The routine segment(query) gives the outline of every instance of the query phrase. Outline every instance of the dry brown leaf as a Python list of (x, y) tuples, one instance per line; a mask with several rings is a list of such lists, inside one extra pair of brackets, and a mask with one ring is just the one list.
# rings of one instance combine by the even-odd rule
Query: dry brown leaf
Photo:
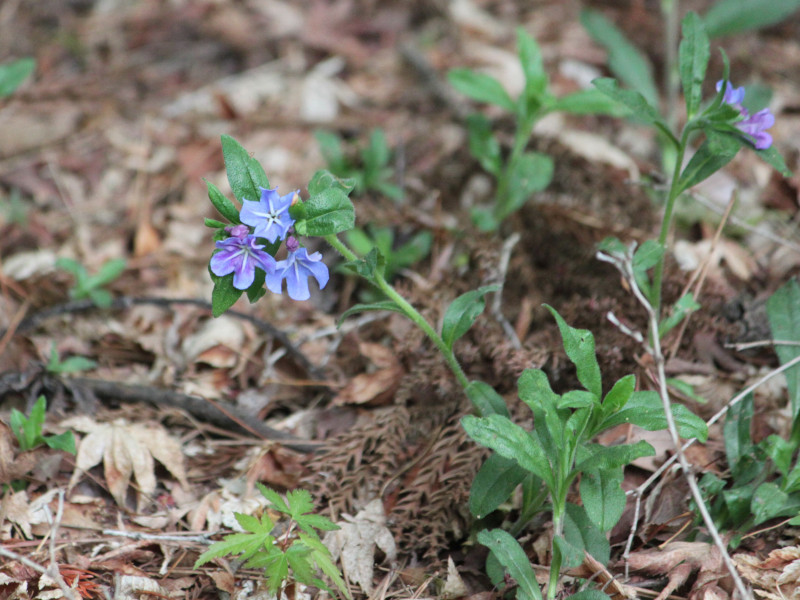
[(800, 599), (800, 546), (793, 546), (774, 550), (764, 559), (748, 554), (738, 554), (733, 557), (735, 563), (742, 577), (754, 585), (764, 589), (764, 597), (771, 597), (792, 600)]
[(345, 520), (337, 522), (341, 529), (327, 533), (323, 541), (331, 552), (334, 561), (340, 559), (345, 576), (353, 583), (357, 583), (368, 596), (372, 590), (374, 559), (376, 547), (382, 550), (390, 562), (395, 562), (397, 554), (396, 545), (393, 537), (386, 525), (386, 518), (382, 500), (379, 498), (372, 501), (353, 518), (347, 515), (342, 515)]
[(404, 371), (393, 351), (379, 344), (360, 342), (359, 347), (361, 354), (370, 359), (376, 369), (370, 372), (360, 374), (352, 378), (336, 397), (334, 401), (334, 405), (360, 404), (382, 405), (391, 400), (402, 378)]
[(460, 598), (468, 595), (469, 591), (463, 580), (457, 570), (452, 557), (448, 557), (448, 562), (447, 577), (439, 597), (446, 599)]
[(668, 575), (669, 583), (654, 600), (664, 600), (673, 591), (685, 582), (694, 571), (699, 571), (689, 598), (716, 598), (727, 599), (728, 595), (715, 584), (727, 575), (719, 550), (712, 544), (697, 542), (673, 542), (666, 545), (663, 550), (651, 550), (636, 552), (630, 555), (628, 562), (631, 569), (644, 571), (656, 575)]
[(178, 481), (187, 490), (189, 486), (184, 469), (183, 453), (179, 442), (170, 436), (163, 427), (129, 423), (123, 419), (118, 419), (111, 423), (98, 423), (87, 417), (76, 417), (65, 421), (61, 425), (89, 434), (81, 440), (76, 457), (76, 467), (69, 484), (70, 491), (85, 472), (103, 462), (106, 481), (110, 492), (120, 506), (124, 506), (128, 488), (132, 477), (136, 480), (139, 492), (137, 504), (155, 491), (156, 485), (154, 459), (158, 460)]

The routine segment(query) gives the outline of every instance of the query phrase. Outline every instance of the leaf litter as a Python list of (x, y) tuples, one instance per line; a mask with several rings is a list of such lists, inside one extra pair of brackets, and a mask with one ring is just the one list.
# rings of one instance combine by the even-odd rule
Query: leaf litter
[[(435, 75), (473, 60), (518, 85), (509, 34), (520, 23), (536, 34), (563, 90), (574, 90), (566, 60), (600, 73), (606, 57), (586, 39), (569, 4), (548, 0), (535, 10), (519, 2), (389, 3), (365, 0), (299, 5), (278, 1), (227, 3), (161, 3), (139, 0), (109, 11), (110, 3), (10, 3), (0, 19), (0, 56), (26, 52), (41, 61), (33, 82), (0, 106), (0, 187), (0, 201), (17, 189), (27, 210), (26, 227), (0, 216), (1, 328), (13, 326), (11, 316), (67, 301), (70, 277), (53, 269), (56, 256), (71, 256), (93, 270), (108, 258), (127, 257), (131, 266), (111, 288), (117, 295), (209, 298), (203, 176), (225, 187), (217, 136), (234, 131), (267, 167), (272, 182), (291, 189), (322, 164), (311, 130), (320, 125), (355, 138), (379, 123), (403, 154), (402, 172), (410, 202), (401, 208), (370, 197), (358, 216), (379, 224), (416, 223), (436, 233), (433, 255), (398, 285), (434, 321), (452, 295), (490, 282), (497, 263), (496, 239), (455, 237), (467, 184), (478, 169), (466, 152), (466, 138), (435, 91), (396, 53), (395, 40), (409, 37)], [(302, 476), (327, 511), (350, 529), (340, 552), (347, 550), (352, 584), (375, 592), (376, 569), (370, 557), (385, 553), (388, 563), (423, 556), (412, 568), (447, 579), (439, 594), (456, 596), (490, 587), (484, 578), (474, 587), (469, 564), (482, 564), (483, 556), (463, 545), (470, 519), (461, 511), (482, 454), (465, 440), (457, 422), (464, 409), (440, 360), (396, 319), (365, 324), (352, 337), (309, 337), (343, 308), (333, 286), (304, 307), (276, 301), (237, 307), (284, 330), (318, 364), (326, 363), (328, 387), (316, 385), (282, 347), (240, 323), (221, 326), (198, 308), (129, 308), (116, 322), (97, 312), (63, 313), (9, 338), (0, 338), (0, 369), (18, 378), (0, 381), (1, 408), (24, 401), (34, 389), (52, 391), (59, 382), (46, 376), (17, 376), (41, 359), (53, 340), (98, 361), (94, 377), (193, 393), (216, 402), (233, 401), (280, 428), (301, 410), (310, 416), (302, 435), (323, 443), (324, 451), (300, 460), (275, 441), (255, 441), (164, 408), (155, 413), (134, 408), (103, 422), (70, 413), (80, 404), (62, 384), (61, 425), (84, 433), (77, 457), (58, 456), (43, 470), (47, 449), (20, 454), (9, 431), (0, 431), (0, 470), (4, 484), (22, 480), (26, 489), (4, 493), (0, 533), (5, 544), (48, 535), (43, 515), (57, 488), (72, 488), (59, 535), (69, 539), (92, 538), (64, 554), (94, 570), (92, 578), (123, 599), (149, 593), (195, 597), (216, 593), (209, 578), (186, 569), (185, 545), (112, 541), (101, 528), (120, 525), (143, 533), (210, 532), (235, 523), (230, 513), (263, 511), (250, 493), (256, 480), (293, 487)], [(522, 368), (545, 367), (568, 386), (570, 374), (538, 304), (562, 302), (568, 321), (595, 331), (604, 374), (648, 373), (632, 344), (602, 318), (610, 308), (636, 320), (616, 277), (589, 260), (592, 244), (608, 232), (646, 234), (653, 220), (650, 199), (624, 181), (654, 168), (636, 157), (652, 154), (652, 142), (623, 125), (609, 133), (607, 121), (544, 123), (532, 144), (556, 156), (556, 180), (514, 224), (525, 236), (511, 260), (504, 299), (524, 348), (515, 351), (490, 319), (458, 343), (467, 371), (508, 393)], [(765, 354), (736, 355), (736, 361), (724, 360), (721, 342), (738, 336), (721, 317), (728, 302), (739, 301), (745, 315), (732, 324), (754, 337), (759, 328), (756, 296), (798, 269), (798, 252), (779, 240), (797, 233), (765, 214), (762, 200), (749, 188), (742, 195), (749, 221), (764, 220), (742, 243), (725, 239), (714, 252), (704, 304), (712, 318), (694, 316), (674, 365), (706, 377), (703, 386), (739, 388), (773, 359)], [(669, 577), (668, 589), (697, 596), (727, 593), (711, 548), (673, 541), (661, 551), (635, 550), (630, 563), (654, 578)], [(787, 597), (797, 589), (794, 547), (777, 535), (759, 537), (735, 556), (740, 570), (763, 597)], [(797, 185), (773, 182), (743, 157), (720, 184), (704, 189), (713, 204), (726, 203), (736, 183), (753, 181), (769, 186), (769, 205), (796, 214)], [(654, 496), (636, 546), (666, 540), (686, 503), (681, 487), (666, 482)], [(770, 79), (778, 66), (793, 68), (791, 47), (775, 30), (765, 37), (734, 41), (751, 60), (739, 67)], [(658, 23), (635, 7), (629, 20), (622, 7), (606, 6), (643, 46), (658, 54), (646, 32)], [(38, 579), (13, 562), (0, 572), (20, 598), (33, 596)], [(758, 399), (765, 412), (756, 425), (764, 436), (785, 426), (776, 394)], [(709, 254), (709, 231), (700, 229), (676, 256), (690, 267)], [(702, 471), (725, 472), (717, 437), (693, 462)], [(238, 572), (221, 586), (238, 598), (257, 597)], [(798, 137), (800, 123), (788, 113), (781, 136)], [(202, 455), (183, 455), (189, 441), (210, 440)], [(752, 39), (769, 40), (771, 54), (746, 51)], [(788, 107), (798, 103), (798, 89), (777, 87)], [(452, 256), (464, 257), (474, 270), (453, 269)], [(641, 472), (629, 469), (626, 487), (640, 484)], [(112, 501), (86, 485), (93, 480), (108, 489)], [(665, 453), (638, 467), (650, 473)], [(686, 276), (673, 274), (674, 296)], [(165, 564), (171, 575), (155, 579)], [(709, 402), (727, 402), (727, 391)]]

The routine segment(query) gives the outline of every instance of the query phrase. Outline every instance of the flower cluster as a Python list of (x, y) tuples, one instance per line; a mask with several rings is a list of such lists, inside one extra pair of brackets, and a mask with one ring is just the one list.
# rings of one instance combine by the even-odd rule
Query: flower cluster
[[(327, 266), (321, 262), (322, 256), (318, 251), (310, 255), (291, 234), (294, 222), (288, 211), (297, 193), (296, 191), (281, 197), (275, 189), (261, 188), (261, 198), (257, 201), (244, 200), (239, 216), (242, 224), (224, 228), (230, 237), (216, 242), (217, 251), (213, 254), (210, 263), (211, 271), (218, 276), (225, 276), (233, 273), (233, 286), (240, 290), (247, 290), (254, 282), (256, 267), (266, 272), (266, 288), (277, 294), (282, 293), (283, 281), (286, 280), (288, 295), (295, 300), (307, 300), (310, 296), (308, 278), (312, 276), (316, 279), (321, 289), (327, 284), (329, 277)], [(258, 237), (273, 243), (277, 240), (286, 240), (287, 258), (278, 262), (264, 250), (264, 244), (258, 244)]]
[[(742, 118), (734, 124), (742, 132), (753, 137), (755, 149), (761, 150), (769, 148), (772, 144), (772, 136), (764, 130), (771, 128), (775, 122), (775, 118), (767, 108), (763, 109), (752, 115), (743, 106), (745, 91), (743, 87), (735, 87), (727, 80), (723, 98), (724, 102), (739, 110)], [(723, 81), (719, 80), (715, 86), (718, 92), (722, 89)]]

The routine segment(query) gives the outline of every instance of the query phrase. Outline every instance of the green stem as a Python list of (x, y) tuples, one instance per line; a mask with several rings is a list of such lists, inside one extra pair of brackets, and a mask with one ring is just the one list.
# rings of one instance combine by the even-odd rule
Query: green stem
[[(376, 272), (373, 278), (369, 280), (380, 288), (400, 309), (405, 315), (427, 335), (443, 355), (448, 365), (460, 384), (465, 390), (470, 383), (454, 354), (447, 346), (441, 337), (417, 310), (385, 280), (382, 274)], [(350, 261), (358, 260), (357, 256), (342, 242), (334, 235), (329, 235), (324, 237), (328, 243)]]
[(530, 138), (533, 126), (540, 114), (536, 111), (534, 114), (520, 120), (515, 132), (513, 147), (508, 159), (506, 166), (503, 170), (498, 182), (497, 199), (497, 206), (495, 210), (495, 216), (498, 224), (510, 214), (509, 207), (509, 194), (510, 176), (514, 169), (516, 163), (524, 151)]
[(654, 273), (651, 303), (658, 318), (660, 318), (662, 285), (664, 265), (666, 254), (666, 244), (671, 225), (675, 203), (680, 194), (678, 185), (680, 177), (684, 155), (688, 139), (689, 129), (687, 126), (684, 131), (679, 144), (667, 199), (659, 237), (659, 244), (665, 251), (656, 265)]

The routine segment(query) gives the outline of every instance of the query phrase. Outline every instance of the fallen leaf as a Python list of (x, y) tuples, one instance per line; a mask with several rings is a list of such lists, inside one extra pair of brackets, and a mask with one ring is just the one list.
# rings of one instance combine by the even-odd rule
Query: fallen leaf
[(397, 555), (395, 540), (386, 525), (386, 518), (382, 500), (379, 498), (372, 501), (354, 517), (343, 515), (344, 520), (338, 522), (340, 529), (327, 533), (323, 541), (331, 552), (333, 561), (340, 560), (345, 575), (350, 581), (359, 585), (365, 594), (369, 595), (374, 587), (372, 586), (376, 547), (382, 550), (390, 562), (395, 562)]
[(448, 556), (448, 570), (446, 580), (440, 594), (440, 598), (449, 599), (463, 597), (468, 595), (469, 591), (463, 580), (457, 570), (452, 558)]
[(762, 588), (764, 590), (756, 590), (766, 597), (771, 598), (790, 600), (800, 599), (800, 546), (793, 546), (774, 550), (764, 559), (748, 554), (738, 554), (733, 557), (735, 563), (742, 577), (755, 586)]
[(163, 427), (129, 423), (123, 419), (118, 419), (111, 423), (98, 423), (87, 417), (76, 417), (62, 422), (62, 426), (89, 434), (81, 440), (77, 451), (76, 468), (70, 480), (68, 490), (72, 489), (86, 471), (103, 462), (105, 478), (110, 492), (120, 506), (124, 506), (128, 488), (132, 477), (136, 480), (139, 492), (136, 505), (141, 505), (144, 498), (152, 495), (156, 487), (154, 459), (158, 460), (178, 481), (187, 490), (189, 486), (184, 469), (183, 453), (179, 442), (170, 436)]

